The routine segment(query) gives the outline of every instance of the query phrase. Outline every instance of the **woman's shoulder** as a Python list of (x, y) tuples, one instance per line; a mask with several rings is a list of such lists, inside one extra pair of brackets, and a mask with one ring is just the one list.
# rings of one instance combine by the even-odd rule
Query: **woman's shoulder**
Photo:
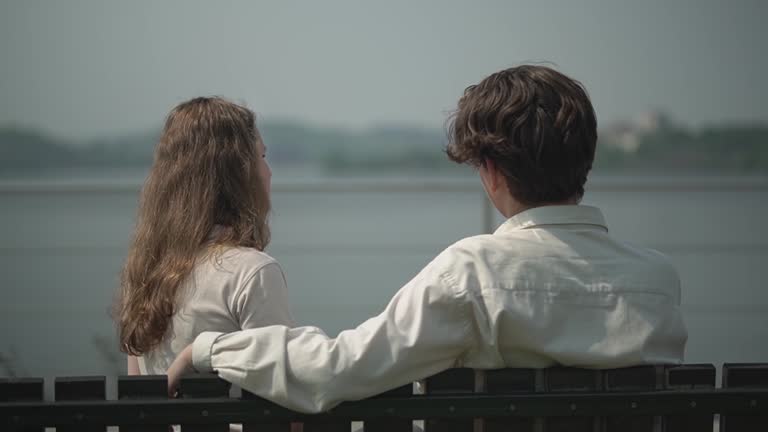
[(250, 267), (258, 266), (275, 263), (276, 265), (278, 263), (276, 259), (267, 253), (254, 248), (242, 247), (233, 247), (225, 249), (222, 253), (222, 256), (235, 264)]
[(268, 285), (284, 284), (285, 279), (282, 269), (274, 258), (268, 254), (253, 248), (237, 247), (229, 247), (209, 250), (197, 264), (193, 276), (189, 281), (189, 292), (196, 297), (198, 303), (203, 302), (205, 298), (216, 304), (225, 298), (229, 310), (236, 310), (236, 303), (242, 298), (244, 293), (251, 295), (262, 296), (261, 291)]
[(223, 249), (211, 251), (207, 256), (205, 262), (205, 266), (218, 272), (246, 274), (252, 274), (269, 265), (274, 265), (280, 267), (278, 261), (268, 254), (255, 248), (239, 247), (231, 247)]

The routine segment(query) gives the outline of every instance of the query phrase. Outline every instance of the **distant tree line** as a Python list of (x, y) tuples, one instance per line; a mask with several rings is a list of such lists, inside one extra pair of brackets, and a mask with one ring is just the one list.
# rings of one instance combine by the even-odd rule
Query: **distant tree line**
[[(309, 126), (297, 123), (280, 122), (260, 125), (268, 150), (269, 159), (274, 165), (296, 163), (317, 165), (330, 173), (402, 171), (417, 170), (422, 173), (461, 172), (444, 156), (445, 132), (405, 127), (386, 127), (357, 131)], [(595, 171), (608, 173), (617, 172), (641, 173), (645, 172), (717, 174), (768, 174), (768, 126), (719, 126), (695, 130), (674, 126), (668, 126), (637, 135), (637, 146), (629, 151), (614, 143), (610, 134), (600, 138), (595, 165)], [(152, 164), (153, 150), (160, 132), (153, 131), (128, 136), (74, 143), (50, 137), (34, 130), (3, 127), (0, 131), (0, 175), (7, 177), (19, 173), (31, 173), (56, 168), (121, 167), (146, 169)]]
[(679, 127), (670, 127), (639, 135), (637, 148), (633, 151), (625, 151), (610, 143), (602, 143), (598, 148), (595, 166), (597, 170), (614, 171), (656, 172), (675, 173), (723, 173), (768, 174), (768, 126), (722, 126), (691, 130)]

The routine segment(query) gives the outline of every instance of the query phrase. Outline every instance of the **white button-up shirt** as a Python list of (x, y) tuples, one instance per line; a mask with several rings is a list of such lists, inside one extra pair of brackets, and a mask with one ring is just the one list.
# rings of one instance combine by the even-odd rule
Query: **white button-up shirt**
[(680, 282), (676, 270), (661, 253), (621, 243), (609, 235), (601, 212), (592, 206), (543, 206), (522, 212), (502, 224), (494, 234), (464, 238), (443, 251), (395, 295), (381, 314), (331, 339), (320, 328), (273, 326), (230, 333), (203, 333), (194, 341), (193, 362), (198, 371), (216, 370), (220, 376), (256, 394), (294, 410), (313, 412), (328, 410), (342, 401), (362, 399), (457, 366), (484, 369), (511, 367), (545, 368), (556, 364), (588, 368), (610, 368), (649, 363), (680, 363), (683, 357), (687, 334), (680, 311)]
[(295, 325), (289, 311), (287, 287), (281, 267), (274, 258), (253, 248), (232, 247), (216, 251), (204, 250), (189, 277), (185, 279), (180, 288), (179, 303), (168, 330), (161, 343), (137, 359), (141, 374), (165, 374), (169, 366), (182, 350), (196, 339), (198, 335), (206, 331), (230, 332), (276, 324), (291, 326)]

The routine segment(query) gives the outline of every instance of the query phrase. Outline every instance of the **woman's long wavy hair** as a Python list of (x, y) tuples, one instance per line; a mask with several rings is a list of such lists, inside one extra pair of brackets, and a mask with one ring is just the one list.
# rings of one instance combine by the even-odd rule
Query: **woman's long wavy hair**
[[(169, 113), (155, 152), (154, 164), (142, 190), (136, 228), (122, 274), (120, 291), (115, 306), (115, 316), (122, 351), (135, 355), (142, 355), (157, 346), (164, 338), (176, 309), (179, 288), (192, 271), (198, 259), (218, 246), (240, 246), (264, 250), (269, 241), (268, 215), (270, 208), (269, 193), (258, 172), (260, 153), (256, 143), (261, 139), (256, 126), (254, 113), (248, 109), (218, 97), (200, 97), (180, 104)], [(221, 227), (212, 241), (211, 234), (216, 226)]]

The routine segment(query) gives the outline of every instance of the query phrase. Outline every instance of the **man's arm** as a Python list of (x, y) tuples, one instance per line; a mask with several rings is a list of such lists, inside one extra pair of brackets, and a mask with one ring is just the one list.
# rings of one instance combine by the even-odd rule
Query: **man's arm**
[[(474, 344), (471, 306), (466, 293), (458, 288), (452, 279), (438, 268), (434, 261), (395, 295), (383, 312), (354, 329), (343, 332), (331, 339), (316, 327), (289, 328), (284, 326), (272, 326), (227, 334), (203, 333), (195, 340), (191, 355), (198, 371), (217, 371), (221, 377), (247, 390), (292, 409), (305, 412), (319, 412), (329, 409), (343, 401), (365, 398), (434, 374), (454, 366), (458, 358)], [(187, 366), (174, 363), (171, 372), (188, 370)], [(170, 382), (177, 379), (169, 375)]]

